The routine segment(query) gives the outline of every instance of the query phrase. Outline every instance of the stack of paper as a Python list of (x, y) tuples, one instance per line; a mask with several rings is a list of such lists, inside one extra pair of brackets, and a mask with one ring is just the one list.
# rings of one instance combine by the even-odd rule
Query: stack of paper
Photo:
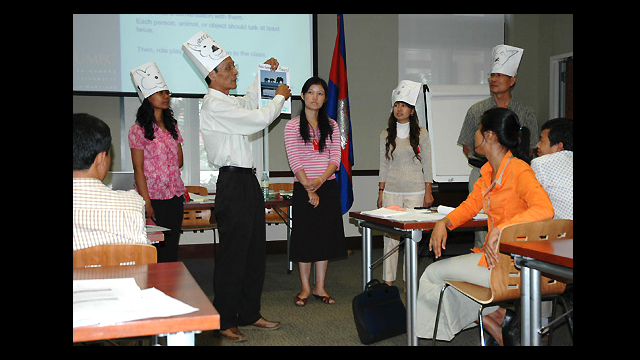
[(393, 220), (400, 221), (436, 221), (442, 219), (445, 215), (436, 213), (432, 213), (429, 209), (408, 209), (400, 210), (385, 208), (378, 208), (380, 209), (360, 212), (363, 214), (386, 218)]
[[(437, 209), (437, 212), (432, 212), (426, 209), (408, 209), (398, 210), (395, 208), (381, 208), (373, 210), (360, 212), (363, 214), (399, 221), (437, 221), (445, 217), (449, 213), (454, 210), (454, 208), (440, 205)], [(481, 211), (472, 219), (479, 220), (486, 220), (488, 216)]]
[(189, 196), (191, 200), (195, 203), (204, 203), (211, 202), (215, 201), (215, 195), (211, 195), (203, 196), (197, 194), (191, 193), (189, 193)]
[(406, 212), (402, 211), (394, 210), (386, 208), (381, 208), (377, 209), (368, 211), (362, 211), (361, 213), (363, 214), (381, 217), (388, 217), (405, 213)]
[(98, 324), (103, 325), (148, 318), (172, 316), (194, 312), (199, 310), (167, 295), (161, 291), (154, 288), (141, 290), (133, 278), (117, 279), (73, 280), (73, 327), (92, 325)]
[(445, 217), (445, 214), (434, 213), (428, 212), (430, 213), (421, 212), (411, 209), (406, 209), (408, 210), (400, 214), (394, 215), (389, 218), (399, 221), (420, 221), (429, 222), (433, 221), (434, 222), (439, 220)]

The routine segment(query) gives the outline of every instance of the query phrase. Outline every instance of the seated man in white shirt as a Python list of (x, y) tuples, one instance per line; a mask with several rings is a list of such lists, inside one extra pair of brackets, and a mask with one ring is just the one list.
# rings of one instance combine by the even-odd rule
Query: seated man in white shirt
[[(540, 140), (537, 144), (538, 157), (532, 160), (531, 166), (535, 173), (537, 179), (548, 194), (553, 206), (555, 219), (573, 219), (573, 120), (566, 118), (555, 118), (542, 124)], [(546, 301), (542, 303), (541, 311), (542, 325), (546, 325), (552, 309), (551, 301)]]
[(94, 246), (106, 244), (148, 244), (145, 226), (145, 215), (144, 200), (135, 190), (123, 191), (112, 190), (102, 183), (109, 170), (111, 160), (110, 156), (111, 136), (109, 126), (101, 120), (89, 114), (73, 114), (73, 251)]
[(549, 195), (551, 201), (555, 212), (554, 218), (565, 219), (573, 219), (573, 120), (566, 118), (552, 119), (543, 124), (541, 133), (540, 140), (537, 144), (537, 148), (539, 157), (532, 160), (531, 166), (535, 173), (538, 180)]

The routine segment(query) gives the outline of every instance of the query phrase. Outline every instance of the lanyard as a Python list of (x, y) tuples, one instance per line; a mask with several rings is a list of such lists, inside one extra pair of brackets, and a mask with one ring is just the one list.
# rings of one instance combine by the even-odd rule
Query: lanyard
[(507, 161), (500, 174), (490, 185), (482, 194), (483, 198), (486, 196), (487, 198), (487, 208), (485, 212), (488, 216), (489, 221), (488, 228), (491, 229), (493, 228), (493, 222), (494, 222), (493, 218), (490, 213), (489, 209), (490, 209), (491, 198), (490, 194), (491, 190), (495, 187), (496, 183), (501, 185), (502, 177), (504, 172), (510, 161), (513, 157), (513, 154)]

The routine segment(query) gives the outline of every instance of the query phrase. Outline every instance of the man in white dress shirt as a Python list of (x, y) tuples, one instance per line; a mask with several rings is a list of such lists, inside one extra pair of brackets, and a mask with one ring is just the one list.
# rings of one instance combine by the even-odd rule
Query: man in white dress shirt
[[(252, 170), (253, 162), (248, 136), (264, 129), (279, 116), (285, 100), (291, 96), (290, 88), (282, 83), (277, 89), (275, 97), (265, 106), (259, 109), (259, 94), (258, 77), (254, 80), (243, 97), (229, 96), (229, 91), (236, 88), (237, 70), (233, 60), (220, 45), (204, 32), (200, 31), (189, 39), (183, 46), (184, 51), (208, 84), (208, 91), (203, 99), (200, 114), (200, 127), (209, 161), (220, 170), (216, 186), (216, 215), (220, 237), (220, 251), (215, 261), (214, 276), (214, 305), (221, 315), (220, 336), (231, 341), (245, 341), (248, 337), (239, 330), (239, 325), (257, 329), (274, 330), (280, 328), (280, 323), (266, 320), (260, 313), (261, 298), (266, 266), (266, 242), (264, 204), (261, 188)], [(271, 65), (271, 70), (276, 70), (279, 64), (276, 59), (271, 58), (264, 63)]]
[(537, 144), (537, 148), (539, 157), (532, 160), (531, 166), (535, 173), (538, 180), (549, 195), (551, 201), (555, 212), (554, 218), (563, 219), (573, 219), (573, 120), (566, 118), (557, 118), (548, 121), (542, 125), (540, 140)]

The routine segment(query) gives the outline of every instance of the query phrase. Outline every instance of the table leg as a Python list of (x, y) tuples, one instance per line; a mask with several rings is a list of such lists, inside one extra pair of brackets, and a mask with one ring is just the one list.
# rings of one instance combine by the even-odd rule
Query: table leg
[(195, 346), (195, 332), (179, 332), (177, 333), (167, 334), (167, 346)]
[(365, 227), (361, 227), (363, 232), (362, 235), (362, 244), (363, 282), (363, 291), (365, 291), (367, 283), (371, 281), (372, 275), (372, 271), (370, 267), (371, 261), (371, 228)]
[(422, 236), (422, 230), (411, 230), (411, 238), (405, 241), (405, 258), (406, 266), (407, 288), (407, 293), (406, 297), (407, 301), (407, 336), (408, 346), (418, 346), (418, 339), (415, 332), (415, 326), (417, 315), (416, 309), (417, 303), (417, 245)]
[(531, 322), (531, 313), (530, 284), (530, 269), (522, 265), (521, 270), (521, 318), (521, 346), (530, 346), (531, 334), (530, 336)]
[(531, 346), (540, 346), (541, 336), (538, 330), (540, 329), (541, 325), (540, 306), (541, 308), (541, 278), (540, 271), (534, 268), (530, 268), (530, 274), (531, 318), (530, 328)]

